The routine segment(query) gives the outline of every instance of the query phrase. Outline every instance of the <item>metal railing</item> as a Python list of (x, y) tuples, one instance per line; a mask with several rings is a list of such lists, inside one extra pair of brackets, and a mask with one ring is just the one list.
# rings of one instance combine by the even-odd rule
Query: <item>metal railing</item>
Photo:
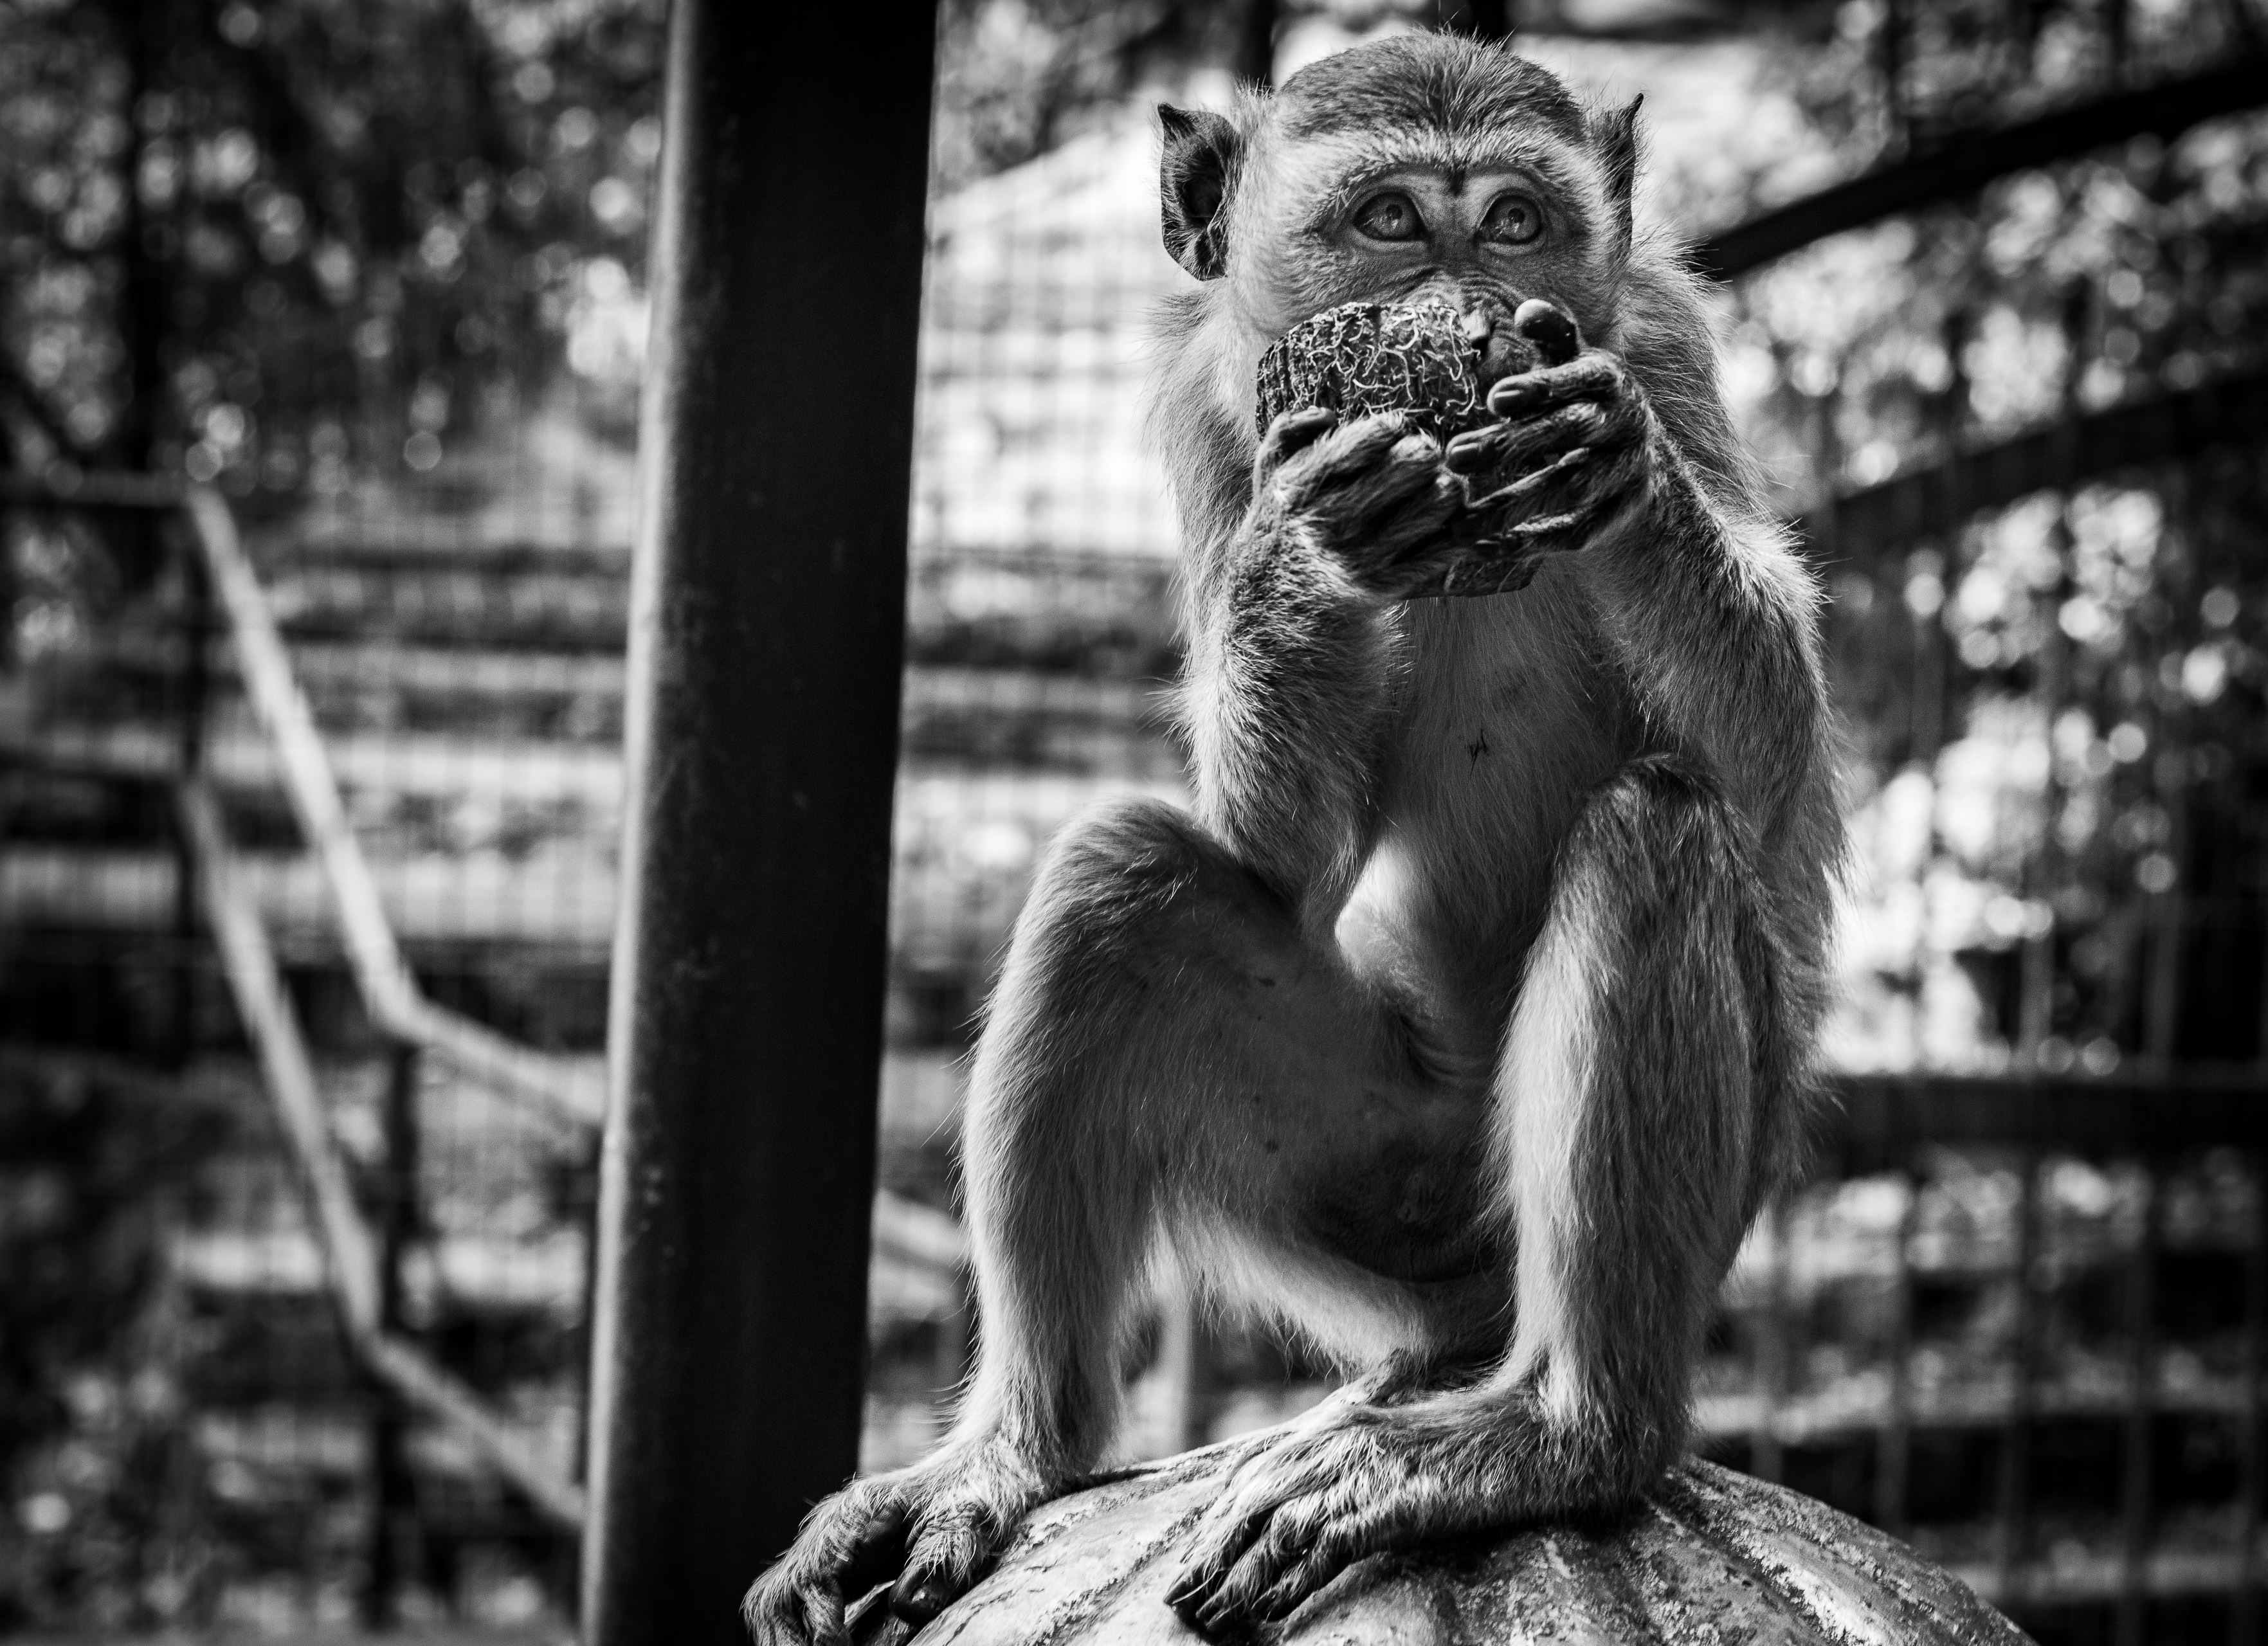
[[(401, 1329), (399, 1295), (407, 1228), (390, 1206), (376, 1229), (358, 1201), (270, 934), (242, 871), (202, 759), (205, 691), (188, 694), (185, 724), (173, 755), (107, 761), (102, 749), (76, 751), (71, 764), (84, 775), (165, 783), (172, 788), (187, 887), (193, 886), (292, 1164), (346, 1345), (361, 1366), (415, 1412), (447, 1428), (556, 1526), (573, 1531), (585, 1514), (583, 1488), (541, 1456), (515, 1425)], [(0, 501), (55, 508), (173, 511), (187, 524), (197, 576), (214, 596), (239, 679), (272, 756), (272, 772), (319, 866), (355, 988), (369, 1021), (392, 1046), (390, 1131), (411, 1125), (417, 1059), (431, 1054), (470, 1080), (578, 1131), (595, 1133), (605, 1114), (604, 1079), (582, 1063), (531, 1049), (426, 997), (405, 959), (345, 805), (323, 737), (299, 687), (274, 614), (225, 500), (212, 488), (133, 475), (80, 474), (66, 469), (40, 480), (0, 476)], [(873, 1227), (877, 1257), (957, 1294), (965, 1241), (950, 1217), (887, 1192), (877, 1196)], [(188, 668), (201, 676), (205, 665), (199, 613), (190, 613)]]

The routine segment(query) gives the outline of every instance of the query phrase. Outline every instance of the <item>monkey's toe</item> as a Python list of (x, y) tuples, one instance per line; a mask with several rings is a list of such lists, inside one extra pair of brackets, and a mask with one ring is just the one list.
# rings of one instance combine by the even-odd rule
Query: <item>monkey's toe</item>
[(909, 1573), (902, 1575), (890, 1597), (891, 1610), (897, 1618), (917, 1630), (930, 1622), (964, 1591), (957, 1590), (941, 1577), (934, 1576), (921, 1576)]
[(901, 1620), (917, 1628), (926, 1624), (981, 1580), (1021, 1510), (977, 1500), (959, 1500), (932, 1504), (921, 1517), (891, 1595), (891, 1610)]
[(847, 1646), (848, 1635), (840, 1593), (812, 1574), (775, 1569), (752, 1585), (742, 1600), (742, 1620), (754, 1646)]

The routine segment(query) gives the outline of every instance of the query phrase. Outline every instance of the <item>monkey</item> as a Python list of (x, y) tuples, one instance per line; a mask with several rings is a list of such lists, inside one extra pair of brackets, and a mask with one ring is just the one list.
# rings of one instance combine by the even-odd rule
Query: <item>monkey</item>
[[(981, 1341), (955, 1423), (933, 1455), (823, 1501), (744, 1606), (759, 1646), (845, 1640), (845, 1606), (887, 1582), (896, 1616), (918, 1627), (977, 1580), (1024, 1516), (1094, 1469), (1116, 1422), (1121, 1350), (1148, 1265), (1164, 1253), (1222, 1306), (1266, 1314), (1349, 1372), (1337, 1394), (1259, 1442), (1188, 1539), (1168, 1603), (1209, 1639), (1279, 1621), (1363, 1557), (1496, 1526), (1627, 1509), (1680, 1452), (1707, 1311), (1748, 1226), (1797, 1162), (1843, 846), (1813, 578), (1764, 502), (1724, 406), (1701, 288), (1662, 233), (1633, 227), (1640, 107), (1594, 107), (1506, 45), (1412, 33), (1328, 56), (1225, 114), (1160, 108), (1162, 238), (1191, 281), (1160, 317), (1152, 421), (1185, 539), (1185, 660), (1176, 712), (1190, 759), (1193, 807), (1118, 799), (1086, 812), (1051, 841), (1011, 938), (970, 1064), (961, 1160)], [(1441, 442), (1399, 415), (1294, 409), (1255, 430), (1256, 364), (1286, 328), (1337, 304), (1442, 300), (1459, 312), (1487, 367), (1489, 422)], [(1514, 372), (1512, 342), (1542, 302), (1580, 338), (1573, 357)]]

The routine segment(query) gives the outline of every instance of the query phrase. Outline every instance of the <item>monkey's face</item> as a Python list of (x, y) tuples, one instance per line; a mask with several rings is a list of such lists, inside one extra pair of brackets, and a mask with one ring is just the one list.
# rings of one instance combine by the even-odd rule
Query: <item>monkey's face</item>
[(1572, 308), (1589, 332), (1600, 280), (1594, 222), (1599, 214), (1563, 176), (1565, 158), (1542, 152), (1528, 165), (1499, 152), (1469, 165), (1446, 162), (1414, 143), (1368, 148), (1350, 156), (1297, 150), (1263, 158), (1280, 168), (1276, 188), (1256, 187), (1246, 197), (1254, 212), (1277, 220), (1232, 225), (1232, 244), (1275, 246), (1277, 254), (1233, 262), (1228, 276), (1233, 299), (1254, 330), (1270, 338), (1314, 314), (1347, 302), (1443, 302), (1466, 317), (1468, 334), (1484, 348), (1484, 387), (1512, 368), (1510, 318), (1525, 298), (1545, 296)]
[(1418, 35), (1376, 42), (1312, 64), (1270, 97), (1246, 100), (1233, 117), (1161, 109), (1166, 143), (1162, 177), (1165, 242), (1178, 261), (1208, 284), (1203, 328), (1222, 368), (1218, 376), (1224, 411), (1248, 416), (1253, 368), (1269, 344), (1297, 323), (1343, 303), (1443, 301), (1467, 317), (1468, 334), (1482, 345), (1487, 382), (1508, 370), (1510, 316), (1525, 298), (1547, 297), (1572, 312), (1585, 336), (1611, 348), (1635, 165), (1634, 108), (1603, 116), (1586, 112), (1551, 73), (1506, 49), (1447, 35)]

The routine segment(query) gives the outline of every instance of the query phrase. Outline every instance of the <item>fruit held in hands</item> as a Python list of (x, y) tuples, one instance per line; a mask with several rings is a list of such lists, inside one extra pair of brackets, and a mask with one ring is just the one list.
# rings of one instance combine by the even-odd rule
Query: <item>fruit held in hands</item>
[(1530, 298), (1518, 306), (1508, 326), (1498, 324), (1488, 346), (1470, 334), (1466, 320), (1447, 304), (1436, 301), (1412, 305), (1349, 304), (1325, 311), (1288, 331), (1265, 351), (1257, 372), (1256, 428), (1262, 433), (1285, 411), (1319, 406), (1351, 417), (1389, 411), (1407, 412), (1412, 427), (1443, 441), (1492, 420), (1486, 405), (1488, 387), (1500, 377), (1565, 364), (1580, 350), (1580, 338), (1572, 318), (1548, 299)]
[(1407, 411), (1413, 425), (1441, 440), (1488, 421), (1480, 349), (1467, 334), (1462, 319), (1446, 303), (1405, 306), (1357, 303), (1327, 310), (1286, 332), (1264, 354), (1258, 368), (1256, 423), (1262, 434), (1285, 411), (1314, 407), (1336, 410), (1348, 418), (1388, 411)]

